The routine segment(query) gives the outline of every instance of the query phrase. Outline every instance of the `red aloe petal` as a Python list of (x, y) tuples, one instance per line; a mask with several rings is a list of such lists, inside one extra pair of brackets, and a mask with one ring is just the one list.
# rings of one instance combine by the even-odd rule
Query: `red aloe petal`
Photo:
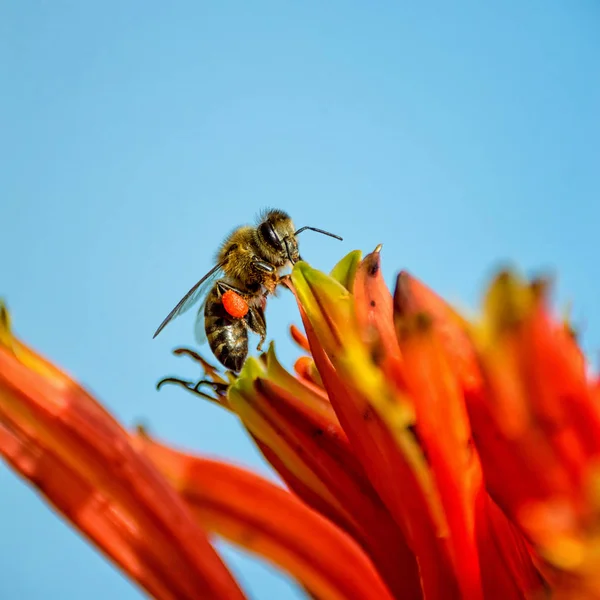
[(47, 500), (108, 557), (155, 598), (177, 600), (177, 588), (169, 583), (171, 574), (163, 572), (162, 564), (154, 557), (153, 544), (137, 527), (132, 527), (131, 519), (119, 506), (93, 486), (49, 451), (42, 451), (21, 440), (0, 424), (0, 452), (9, 465), (23, 477), (31, 482)]
[(484, 490), (478, 495), (476, 511), (476, 525), (485, 598), (496, 598), (504, 600), (519, 599), (526, 597), (543, 597), (545, 583), (533, 562), (529, 548), (521, 532), (504, 514)]
[[(489, 295), (500, 295), (499, 299), (490, 299), (491, 303), (501, 302), (495, 315), (491, 307), (491, 327), (493, 338), (482, 349), (482, 364), (486, 385), (486, 400), (477, 407), (493, 422), (491, 426), (499, 429), (499, 434), (505, 441), (505, 448), (513, 454), (516, 469), (525, 469), (530, 479), (519, 486), (523, 495), (521, 501), (557, 493), (567, 495), (580, 491), (583, 450), (577, 437), (568, 437), (572, 414), (585, 404), (578, 399), (579, 392), (585, 394), (585, 379), (568, 392), (552, 370), (564, 371), (559, 361), (552, 361), (554, 335), (550, 333), (551, 324), (543, 309), (531, 296), (528, 301), (527, 290), (512, 290), (512, 283), (499, 278)], [(512, 308), (522, 295), (524, 304), (523, 309)], [(549, 360), (556, 364), (548, 365)]]
[(298, 297), (301, 314), (313, 354), (333, 406), (357, 456), (375, 487), (396, 521), (403, 529), (417, 557), (425, 596), (433, 598), (458, 598), (458, 590), (447, 545), (445, 520), (434, 483), (412, 429), (414, 422), (410, 404), (389, 386), (373, 364), (360, 341), (353, 315), (351, 299), (343, 289), (328, 278), (300, 262), (295, 268), (291, 277)]
[[(417, 600), (422, 598), (416, 565), (413, 554), (407, 546), (395, 523), (391, 521), (389, 516), (385, 518), (379, 516), (374, 527), (367, 522), (363, 523), (364, 527), (370, 535), (368, 539), (362, 542), (362, 546), (372, 559), (394, 596), (398, 598), (413, 599)], [(265, 457), (278, 473), (289, 488), (293, 492), (309, 506), (330, 520), (359, 541), (365, 537), (363, 532), (354, 529), (352, 525), (341, 519), (339, 514), (334, 510), (318, 495), (290, 472), (276, 454), (258, 440), (255, 440)]]
[(282, 419), (281, 426), (285, 423), (294, 423), (296, 438), (306, 454), (311, 457), (307, 462), (313, 471), (336, 498), (342, 499), (344, 508), (351, 518), (349, 529), (372, 557), (393, 590), (398, 592), (406, 587), (406, 573), (398, 568), (398, 562), (403, 559), (409, 566), (414, 567), (414, 559), (401, 533), (380, 500), (363, 471), (361, 466), (352, 453), (345, 434), (338, 424), (302, 418), (295, 404), (285, 391), (269, 382), (260, 380), (256, 383)]
[(323, 600), (392, 598), (372, 565), (353, 540), (331, 523), (306, 506), (287, 491), (252, 473), (233, 466), (180, 453), (146, 440), (143, 449), (170, 480), (196, 514), (203, 525), (240, 545), (269, 559), (293, 574), (313, 593)]
[(113, 558), (121, 558), (128, 562), (119, 565), (141, 583), (150, 585), (161, 598), (182, 598), (243, 598), (241, 591), (179, 497), (147, 459), (139, 455), (129, 443), (127, 434), (97, 402), (73, 381), (11, 337), (7, 329), (2, 329), (0, 337), (0, 422), (2, 428), (2, 455), (76, 525), (85, 525), (84, 533), (99, 547)]
[(291, 491), (295, 494), (314, 510), (318, 512), (334, 523), (343, 530), (356, 539), (360, 539), (360, 532), (354, 525), (354, 524), (344, 517), (315, 491), (294, 474), (271, 448), (254, 436), (251, 436), (266, 459), (275, 470)]
[(597, 491), (598, 471), (598, 439), (600, 414), (579, 353), (565, 327), (550, 316), (546, 303), (546, 286), (537, 281), (529, 286), (510, 273), (502, 273), (492, 285), (487, 297), (484, 325), (473, 333), (478, 345), (485, 386), (481, 393), (470, 399), (469, 408), (475, 436), (488, 486), (499, 506), (524, 530), (543, 559), (538, 565), (552, 582), (557, 594), (578, 593), (581, 598), (592, 597), (599, 584), (600, 542), (595, 524), (600, 516), (600, 504)]
[(296, 373), (305, 385), (313, 385), (323, 390), (323, 383), (312, 357), (303, 356), (297, 359), (293, 366)]
[(481, 467), (472, 443), (467, 414), (460, 385), (449, 365), (429, 319), (424, 316), (397, 320), (400, 324), (398, 337), (404, 360), (406, 383), (413, 399), (417, 417), (416, 428), (421, 445), (426, 453), (430, 467), (434, 475), (449, 528), (449, 546), (452, 552), (454, 567), (464, 597), (477, 598), (482, 596), (481, 580), (474, 522), (475, 498), (482, 486)]
[(337, 422), (336, 415), (332, 408), (327, 395), (321, 386), (315, 384), (310, 381), (300, 380), (295, 377), (286, 370), (279, 362), (276, 357), (273, 345), (271, 345), (266, 356), (266, 378), (280, 387), (288, 391), (290, 395), (294, 396), (301, 401), (307, 410), (315, 412), (324, 416), (329, 420)]
[[(426, 598), (458, 598), (458, 592), (448, 558), (438, 535), (438, 530), (428, 508), (430, 499), (423, 494), (414, 471), (415, 465), (410, 465), (382, 420), (367, 400), (344, 383), (323, 351), (307, 320), (306, 325), (316, 362), (344, 430), (349, 436), (354, 452), (360, 460), (372, 483), (398, 524), (403, 530), (418, 560), (420, 584), (414, 577), (408, 577), (412, 572), (412, 564), (408, 565), (406, 556), (397, 563), (410, 571), (407, 576), (406, 597), (420, 598), (421, 591)], [(416, 441), (412, 440), (416, 451)]]
[(305, 351), (310, 352), (310, 348), (306, 337), (300, 330), (296, 325), (290, 325), (290, 334), (293, 340)]
[[(270, 380), (252, 376), (252, 361), (229, 393), (231, 403), (249, 431), (276, 455), (278, 460), (272, 463), (276, 470), (282, 464), (287, 472), (286, 480), (290, 482), (290, 474), (305, 488), (309, 488), (321, 501), (311, 501), (312, 506), (326, 505), (329, 509), (322, 512), (330, 516), (332, 512), (336, 515), (335, 522), (340, 524), (359, 541), (376, 563), (393, 591), (404, 589), (408, 576), (416, 577), (414, 558), (396, 525), (372, 488), (360, 464), (352, 453), (345, 434), (334, 416), (320, 410), (305, 401), (306, 391), (302, 393), (297, 387), (297, 380), (293, 387), (295, 394)], [(402, 568), (398, 568), (398, 560), (402, 558)], [(279, 383), (286, 383), (280, 375)]]
[(358, 267), (353, 288), (357, 321), (364, 342), (368, 344), (371, 349), (371, 355), (375, 363), (379, 365), (388, 378), (396, 383), (400, 389), (404, 388), (401, 353), (395, 333), (393, 315), (393, 298), (383, 278), (381, 271), (381, 248), (379, 245), (376, 250), (365, 257)]
[[(476, 541), (481, 566), (484, 597), (519, 598), (540, 588), (542, 579), (534, 566), (522, 536), (506, 518), (481, 487), (481, 470), (479, 460), (472, 448), (470, 426), (462, 396), (452, 382), (453, 378), (472, 400), (481, 394), (482, 379), (474, 347), (468, 335), (465, 321), (441, 298), (407, 273), (400, 273), (394, 297), (396, 327), (402, 340), (401, 346), (405, 362), (405, 371), (408, 384), (416, 400), (418, 431), (435, 469), (435, 453), (429, 448), (439, 446), (436, 455), (449, 462), (455, 478), (465, 485), (459, 492), (469, 531), (472, 523), (476, 526), (470, 541)], [(417, 324), (422, 315), (426, 315), (436, 338), (411, 335), (410, 324)], [(435, 406), (430, 403), (437, 397), (444, 401)], [(450, 382), (451, 388), (445, 394), (439, 395)], [(423, 342), (434, 345), (429, 348), (424, 347)], [(507, 474), (503, 464), (502, 477)], [(432, 360), (437, 361), (437, 368), (432, 364)]]
[(474, 348), (467, 331), (467, 323), (449, 304), (421, 282), (404, 270), (398, 275), (394, 296), (394, 310), (396, 317), (403, 318), (421, 313), (427, 314), (434, 323), (436, 332), (442, 344), (463, 389), (468, 392), (481, 389), (481, 376)]
[(536, 412), (541, 415), (546, 434), (552, 438), (576, 486), (581, 482), (586, 459), (600, 456), (600, 413), (594, 401), (586, 371), (586, 366), (572, 336), (559, 324), (554, 323), (546, 308), (543, 296), (531, 317), (523, 349), (523, 358), (530, 370), (528, 381), (530, 386), (529, 394)]

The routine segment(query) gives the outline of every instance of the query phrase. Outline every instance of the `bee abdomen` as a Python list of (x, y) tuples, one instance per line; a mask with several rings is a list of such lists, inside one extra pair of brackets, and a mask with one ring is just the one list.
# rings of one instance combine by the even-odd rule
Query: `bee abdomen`
[(205, 329), (209, 345), (214, 355), (224, 367), (238, 373), (241, 369), (248, 354), (248, 335), (246, 322), (241, 319), (233, 319), (226, 312), (217, 294), (210, 294), (205, 307)]
[(209, 317), (222, 318), (226, 318), (227, 314), (217, 294), (211, 293), (206, 302), (204, 311), (205, 319)]

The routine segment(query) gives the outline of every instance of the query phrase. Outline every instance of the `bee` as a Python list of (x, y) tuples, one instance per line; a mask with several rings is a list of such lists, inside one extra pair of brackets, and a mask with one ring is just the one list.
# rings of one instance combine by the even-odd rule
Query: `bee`
[(267, 296), (274, 293), (280, 281), (282, 270), (302, 260), (299, 251), (297, 237), (302, 231), (311, 230), (341, 240), (339, 236), (317, 228), (306, 226), (296, 230), (292, 220), (286, 212), (270, 208), (262, 214), (256, 226), (247, 225), (236, 228), (225, 240), (217, 253), (215, 266), (192, 287), (162, 322), (154, 334), (154, 339), (169, 322), (200, 302), (194, 328), (196, 340), (199, 344), (208, 343), (213, 354), (225, 368), (237, 373), (241, 370), (248, 353), (248, 330), (260, 335), (260, 340), (256, 350), (260, 351), (267, 335), (265, 312)]

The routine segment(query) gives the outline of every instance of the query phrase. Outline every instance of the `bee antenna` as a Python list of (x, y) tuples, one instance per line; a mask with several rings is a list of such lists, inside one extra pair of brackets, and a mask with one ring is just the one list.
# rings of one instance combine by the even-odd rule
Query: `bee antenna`
[(309, 226), (304, 226), (297, 230), (294, 234), (295, 236), (299, 235), (302, 231), (309, 230), (314, 231), (342, 241), (343, 241), (343, 238), (337, 235), (327, 231), (313, 227)]

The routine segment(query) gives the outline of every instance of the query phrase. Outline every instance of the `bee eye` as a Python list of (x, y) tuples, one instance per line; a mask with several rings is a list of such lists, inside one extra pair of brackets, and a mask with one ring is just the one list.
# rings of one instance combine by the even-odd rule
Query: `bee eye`
[(277, 250), (281, 249), (281, 242), (278, 237), (271, 223), (267, 221), (259, 225), (259, 229), (261, 236), (264, 241)]

